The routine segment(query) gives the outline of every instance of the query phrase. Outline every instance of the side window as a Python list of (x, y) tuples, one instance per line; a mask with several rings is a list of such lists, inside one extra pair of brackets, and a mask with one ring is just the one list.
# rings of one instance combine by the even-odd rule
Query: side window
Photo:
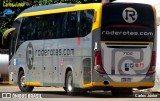
[(24, 17), (21, 25), (20, 32), (18, 40), (19, 43), (19, 41), (23, 42), (29, 40), (33, 40), (35, 37), (35, 21), (34, 23), (35, 19), (34, 17), (26, 17), (25, 19)]
[[(51, 15), (45, 15), (43, 18), (44, 25), (43, 29), (44, 33), (43, 31), (44, 35), (44, 39), (52, 39), (53, 37), (53, 31), (54, 21), (52, 20), (53, 16)], [(47, 19), (46, 20), (46, 18), (47, 18)]]
[(67, 36), (68, 37), (77, 37), (77, 32), (78, 34), (77, 29), (78, 24), (77, 19), (77, 12), (70, 12), (69, 15), (69, 21), (68, 19), (69, 27), (69, 32)]
[(61, 23), (60, 25), (61, 19), (61, 18), (60, 14), (53, 14), (51, 15), (45, 15), (44, 18), (45, 18), (44, 21), (46, 25), (44, 26), (47, 28), (44, 29), (45, 37), (44, 39), (53, 39), (58, 38), (58, 35), (60, 35), (60, 30), (61, 28), (60, 27)]
[(58, 38), (71, 38), (76, 37), (78, 32), (77, 31), (77, 25), (78, 27), (77, 18), (77, 12), (65, 12), (67, 13), (62, 13), (63, 18), (61, 24), (61, 29), (58, 30), (61, 30), (60, 37)]
[(35, 26), (35, 32), (36, 36), (35, 39), (38, 40), (42, 40), (44, 37), (44, 33), (43, 33), (45, 28), (47, 28), (43, 26), (45, 26), (44, 17), (42, 16), (38, 16), (36, 17), (35, 18), (35, 24), (36, 28)]
[(63, 21), (64, 17), (63, 18), (64, 13), (56, 13), (58, 14), (53, 14), (52, 22), (53, 26), (52, 25), (53, 34), (53, 38), (61, 38), (62, 34), (62, 30), (66, 30), (62, 28), (64, 27), (62, 27), (64, 23)]
[(61, 32), (59, 38), (66, 38), (69, 33), (69, 24), (68, 19), (69, 21), (68, 13), (62, 13), (61, 16), (62, 16), (61, 25), (61, 29), (58, 29), (62, 31)]
[(79, 34), (82, 38), (83, 37), (90, 33), (92, 28), (94, 14), (94, 10), (83, 10), (85, 11), (80, 11), (80, 21), (79, 30), (80, 30)]
[(29, 17), (27, 24), (26, 22), (27, 26), (26, 24), (27, 30), (24, 32), (28, 34), (25, 35), (27, 35), (27, 39), (25, 40), (34, 40), (36, 38), (35, 31), (36, 26), (35, 23), (36, 20), (35, 17)]
[(33, 17), (25, 17), (27, 18), (23, 18), (22, 23), (20, 28), (20, 32), (18, 36), (17, 46), (17, 50), (21, 44), (25, 41), (30, 40), (34, 40), (35, 36), (35, 18)]
[(44, 15), (40, 16), (36, 16), (24, 18), (21, 26), (20, 33), (18, 40), (18, 46), (22, 43), (27, 40), (34, 40), (51, 39), (64, 38), (68, 38), (83, 37), (87, 35), (91, 32), (93, 20), (94, 12), (94, 10), (84, 10), (82, 11), (77, 11), (61, 13)]
[[(40, 22), (38, 26), (37, 24), (38, 28), (37, 26), (36, 31), (37, 32), (44, 37), (42, 38), (44, 39), (53, 39), (60, 38), (64, 36), (63, 34), (65, 33), (66, 28), (64, 27), (65, 23), (66, 22), (62, 22), (64, 21), (62, 20), (66, 18), (61, 15), (65, 15), (62, 13), (59, 13), (55, 14), (43, 15), (39, 20), (41, 19), (41, 22), (39, 21)], [(42, 32), (43, 34), (43, 35), (39, 33)], [(41, 28), (41, 32), (40, 30)]]

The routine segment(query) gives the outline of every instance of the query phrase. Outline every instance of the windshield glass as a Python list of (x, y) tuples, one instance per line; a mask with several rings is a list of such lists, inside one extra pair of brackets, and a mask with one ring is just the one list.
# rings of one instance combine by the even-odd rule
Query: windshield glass
[(15, 51), (16, 43), (17, 37), (19, 30), (22, 19), (18, 19), (16, 20), (15, 20), (12, 26), (14, 28), (16, 28), (15, 31), (11, 32), (10, 37), (10, 46), (9, 50), (10, 60), (13, 55)]

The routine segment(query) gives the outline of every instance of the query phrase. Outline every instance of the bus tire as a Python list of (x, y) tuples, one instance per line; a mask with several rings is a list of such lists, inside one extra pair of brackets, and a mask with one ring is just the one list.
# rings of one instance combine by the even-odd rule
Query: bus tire
[(73, 96), (77, 94), (77, 90), (73, 85), (73, 76), (72, 71), (70, 71), (67, 73), (66, 82), (66, 91), (68, 95)]
[(132, 88), (114, 88), (112, 89), (111, 90), (111, 94), (114, 96), (126, 96), (133, 95)]
[(18, 83), (19, 89), (23, 92), (32, 92), (32, 91), (34, 88), (34, 86), (28, 86), (24, 85), (25, 75), (24, 77), (24, 72), (22, 71), (20, 71), (18, 77)]
[(64, 91), (67, 92), (66, 89), (66, 87), (63, 87)]

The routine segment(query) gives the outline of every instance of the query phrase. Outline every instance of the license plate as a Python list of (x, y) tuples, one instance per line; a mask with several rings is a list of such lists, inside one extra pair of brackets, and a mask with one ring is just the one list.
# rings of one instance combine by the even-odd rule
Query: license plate
[(121, 81), (124, 82), (131, 82), (132, 78), (122, 78)]
[(116, 60), (117, 58), (120, 59), (126, 56), (130, 56), (135, 58), (138, 59), (140, 58), (140, 52), (138, 51), (133, 51), (127, 50), (129, 51), (122, 51), (124, 52), (120, 51), (117, 51), (116, 54)]

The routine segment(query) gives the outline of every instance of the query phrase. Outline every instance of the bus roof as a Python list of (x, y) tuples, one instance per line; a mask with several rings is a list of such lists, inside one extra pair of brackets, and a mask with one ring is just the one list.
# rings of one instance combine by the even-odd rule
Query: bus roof
[(79, 10), (90, 9), (94, 9), (98, 7), (101, 7), (99, 6), (103, 4), (101, 3), (97, 3), (81, 4), (71, 4), (61, 3), (59, 4), (53, 4), (42, 6), (31, 7), (25, 10), (18, 15), (16, 19), (29, 16), (43, 15), (46, 14), (57, 13), (66, 12)]

